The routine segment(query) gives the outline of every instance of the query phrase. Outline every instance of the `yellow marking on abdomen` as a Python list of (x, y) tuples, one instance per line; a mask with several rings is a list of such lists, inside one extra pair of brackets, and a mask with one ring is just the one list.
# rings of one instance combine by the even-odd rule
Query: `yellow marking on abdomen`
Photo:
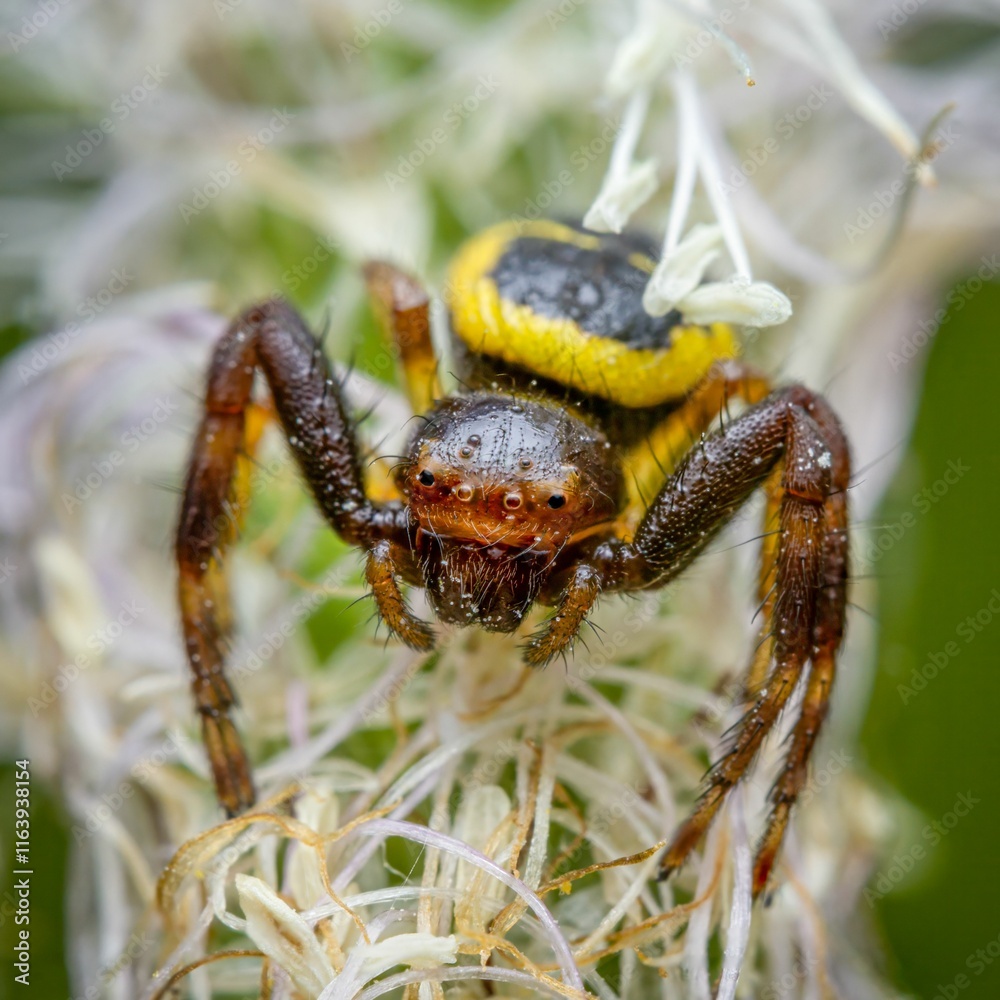
[(671, 343), (663, 349), (633, 348), (620, 341), (588, 333), (571, 320), (541, 316), (528, 307), (502, 298), (490, 273), (515, 238), (535, 237), (570, 243), (585, 249), (598, 249), (600, 239), (554, 222), (540, 221), (523, 225), (511, 222), (492, 227), (466, 243), (456, 257), (449, 274), (448, 297), (454, 331), (470, 349), (525, 368), (568, 387), (633, 408), (649, 407), (682, 397), (701, 380), (715, 361), (737, 355), (735, 334), (729, 324), (681, 325), (671, 329)]

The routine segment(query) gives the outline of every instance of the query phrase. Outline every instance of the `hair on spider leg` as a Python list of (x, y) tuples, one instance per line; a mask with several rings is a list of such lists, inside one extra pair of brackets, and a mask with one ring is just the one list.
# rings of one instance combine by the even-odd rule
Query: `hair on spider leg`
[(353, 422), (355, 426), (360, 426), (372, 416), (381, 406), (387, 397), (388, 393), (384, 393), (373, 401), (368, 408), (362, 411), (354, 417)]
[[(571, 647), (574, 647), (577, 642), (579, 642), (587, 653), (589, 656), (591, 652), (588, 644), (581, 634), (578, 633), (572, 640)], [(565, 655), (565, 649), (564, 652), (564, 657)]]
[[(608, 631), (595, 623), (589, 617), (584, 619), (583, 624), (589, 626), (601, 643), (602, 648), (606, 649), (610, 648), (610, 644), (605, 637)], [(589, 654), (590, 650), (582, 636), (578, 634), (577, 638), (582, 643)]]
[(753, 650), (755, 654), (768, 642), (776, 637), (777, 633), (774, 629), (762, 634), (759, 638)]
[[(367, 592), (352, 600), (337, 612), (336, 617), (340, 617), (362, 602), (368, 601), (373, 599), (373, 593)], [(368, 619), (366, 623), (370, 622), (372, 617), (381, 617), (376, 606), (376, 609)], [(329, 595), (331, 600), (335, 595)]]
[(853, 489), (860, 485), (865, 481), (858, 478), (868, 471), (887, 459), (891, 455), (906, 444), (905, 439), (900, 439), (881, 454), (863, 466), (852, 470), (851, 478), (848, 489)]
[[(751, 624), (755, 621), (764, 609), (775, 592), (777, 588), (777, 581), (775, 580), (757, 607), (751, 619)], [(769, 570), (767, 575), (770, 576), (771, 571)]]
[(728, 552), (768, 537), (772, 537), (783, 533), (783, 529), (779, 528), (773, 530), (763, 532), (749, 538), (736, 542), (731, 545), (721, 548), (717, 548), (712, 550), (717, 554)]
[(878, 621), (877, 615), (872, 611), (853, 601), (847, 601), (846, 606), (851, 609), (860, 612), (872, 621)]
[(327, 338), (332, 330), (332, 313), (331, 306), (328, 304), (324, 306), (317, 334), (316, 339), (321, 350), (325, 350)]
[(818, 391), (825, 397), (828, 397), (831, 388), (837, 380), (847, 373), (854, 364), (858, 363), (855, 361), (846, 362), (839, 368), (831, 373)]
[(141, 485), (149, 487), (169, 493), (179, 495), (183, 495), (184, 491), (184, 486), (175, 482), (169, 482), (162, 480), (154, 479), (147, 477), (143, 477), (139, 480)]
[(628, 471), (632, 477), (634, 487), (640, 503), (643, 508), (643, 512), (648, 511), (651, 501), (642, 488), (642, 485), (637, 474), (633, 468)]
[(723, 402), (718, 415), (720, 433), (724, 433), (726, 429), (726, 422), (732, 425), (733, 420), (729, 410), (730, 396), (730, 389), (727, 381), (723, 386)]

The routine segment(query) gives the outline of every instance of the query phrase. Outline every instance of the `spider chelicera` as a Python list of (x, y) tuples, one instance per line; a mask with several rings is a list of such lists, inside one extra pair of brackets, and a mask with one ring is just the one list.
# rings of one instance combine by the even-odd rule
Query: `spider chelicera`
[[(339, 536), (365, 553), (365, 575), (380, 616), (395, 635), (416, 650), (431, 650), (436, 633), (410, 610), (399, 582), (424, 589), (439, 622), (505, 632), (517, 630), (534, 602), (555, 606), (555, 612), (525, 643), (525, 661), (538, 667), (568, 650), (600, 595), (662, 587), (688, 566), (757, 489), (765, 491), (769, 530), (764, 533), (758, 585), (763, 627), (743, 684), (746, 710), (724, 755), (710, 770), (704, 792), (662, 857), (661, 878), (680, 866), (702, 837), (729, 792), (744, 775), (803, 676), (803, 699), (771, 797), (771, 814), (756, 857), (752, 889), (758, 895), (768, 880), (827, 708), (844, 626), (848, 564), (849, 449), (837, 418), (823, 398), (798, 384), (772, 390), (767, 379), (738, 361), (735, 334), (725, 323), (698, 327), (676, 312), (657, 318), (643, 312), (640, 293), (655, 263), (650, 245), (641, 236), (599, 236), (572, 225), (543, 221), (495, 226), (467, 242), (452, 264), (445, 293), (463, 390), (443, 398), (430, 333), (428, 297), (415, 279), (385, 262), (366, 266), (368, 288), (399, 355), (413, 408), (425, 416), (395, 474), (395, 499), (374, 499), (366, 488), (359, 443), (341, 389), (318, 342), (288, 303), (273, 299), (244, 311), (219, 340), (208, 375), (205, 409), (187, 474), (176, 546), (184, 637), (218, 798), (231, 816), (255, 802), (250, 767), (231, 716), (234, 697), (223, 670), (227, 616), (220, 567), (232, 520), (228, 515), (236, 471), (256, 432), (250, 419), (255, 372), (262, 373), (293, 455), (322, 513)], [(743, 401), (744, 412), (712, 429), (731, 398)]]

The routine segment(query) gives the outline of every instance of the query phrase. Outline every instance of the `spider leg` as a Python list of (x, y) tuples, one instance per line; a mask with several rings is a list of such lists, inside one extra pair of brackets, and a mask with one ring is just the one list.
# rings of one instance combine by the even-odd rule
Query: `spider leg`
[(587, 563), (579, 563), (576, 568), (560, 599), (557, 611), (527, 643), (524, 650), (524, 661), (532, 666), (542, 666), (569, 647), (596, 601), (600, 591), (600, 576), (598, 570)]
[(648, 436), (623, 456), (623, 464), (630, 474), (627, 502), (623, 520), (634, 528), (642, 518), (646, 506), (643, 498), (654, 497), (681, 460), (724, 410), (728, 401), (734, 398), (749, 404), (756, 404), (766, 397), (772, 388), (770, 381), (761, 373), (738, 361), (729, 360), (716, 364), (702, 382), (683, 403), (654, 427)]
[[(353, 429), (341, 392), (317, 343), (291, 306), (274, 299), (247, 310), (232, 323), (216, 347), (208, 376), (204, 414), (190, 459), (176, 541), (179, 598), (185, 645), (192, 674), (192, 686), (219, 801), (231, 816), (251, 806), (255, 796), (245, 751), (232, 719), (235, 698), (224, 673), (225, 643), (229, 613), (221, 567), (223, 552), (234, 536), (234, 494), (239, 482), (238, 467), (254, 428), (247, 426), (255, 371), (260, 370), (268, 383), (278, 417), (301, 471), (328, 523), (347, 541), (369, 550), (382, 539), (405, 539), (405, 513), (401, 507), (372, 505), (366, 494)], [(236, 514), (242, 510), (244, 498), (237, 497)]]
[(755, 898), (765, 888), (787, 827), (792, 809), (808, 778), (808, 762), (827, 712), (836, 669), (836, 654), (843, 639), (848, 570), (848, 538), (847, 489), (851, 475), (849, 455), (836, 417), (822, 398), (806, 402), (811, 414), (827, 440), (839, 441), (842, 446), (832, 451), (831, 490), (824, 504), (826, 531), (821, 585), (817, 596), (816, 617), (813, 632), (812, 665), (799, 718), (795, 726), (782, 770), (771, 791), (772, 811), (755, 860), (753, 879), (753, 891)]
[(383, 261), (371, 261), (364, 266), (364, 274), (375, 313), (398, 354), (402, 367), (408, 396), (415, 413), (425, 413), (442, 393), (438, 375), (438, 364), (431, 337), (428, 294), (416, 278)]
[(368, 551), (366, 566), (366, 579), (375, 598), (380, 617), (395, 634), (411, 648), (422, 651), (429, 651), (434, 645), (434, 634), (429, 625), (412, 614), (408, 608), (396, 578), (400, 560), (393, 555), (391, 543), (386, 538), (376, 542)]
[[(643, 516), (645, 494), (657, 492), (679, 460), (711, 425), (730, 399), (735, 397), (752, 404), (764, 399), (771, 387), (765, 376), (739, 361), (718, 362), (688, 399), (654, 428), (650, 436), (624, 456), (624, 466), (632, 473), (625, 509), (620, 519), (619, 530), (634, 528)], [(544, 665), (569, 647), (595, 604), (603, 585), (601, 572), (585, 561), (580, 563), (565, 590), (557, 594), (558, 610), (525, 647), (525, 662), (536, 666)]]
[(765, 657), (756, 656), (750, 672), (766, 673), (738, 727), (728, 753), (710, 769), (706, 789), (689, 818), (678, 829), (661, 862), (661, 878), (680, 866), (703, 836), (729, 791), (744, 777), (803, 674), (809, 673), (805, 702), (782, 773), (772, 797), (773, 811), (755, 866), (755, 892), (763, 887), (781, 842), (791, 807), (805, 779), (807, 761), (828, 703), (834, 659), (843, 634), (847, 562), (846, 486), (849, 478), (849, 455), (840, 425), (824, 400), (801, 387), (793, 386), (772, 394), (693, 448), (650, 505), (631, 542), (607, 542), (594, 553), (605, 589), (633, 590), (661, 586), (681, 573), (755, 490), (770, 483), (774, 489), (768, 506), (776, 506), (780, 528), (772, 544), (775, 568), (763, 570), (760, 579), (770, 638)]

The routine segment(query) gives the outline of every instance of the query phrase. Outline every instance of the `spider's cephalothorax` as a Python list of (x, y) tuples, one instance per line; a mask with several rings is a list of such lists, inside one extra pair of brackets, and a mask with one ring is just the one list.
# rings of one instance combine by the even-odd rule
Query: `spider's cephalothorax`
[(414, 528), (413, 550), (420, 565), (421, 578), (440, 621), (461, 625), (479, 625), (491, 631), (514, 631), (538, 596), (563, 548), (589, 530), (608, 525), (617, 517), (623, 492), (619, 464), (604, 434), (563, 407), (545, 401), (495, 392), (481, 391), (445, 400), (433, 410), (411, 444), (408, 460), (399, 474), (399, 489), (406, 499)]
[[(425, 589), (439, 622), (516, 631), (534, 602), (555, 605), (555, 612), (525, 646), (525, 660), (538, 666), (567, 651), (600, 594), (658, 588), (679, 575), (757, 489), (764, 489), (772, 530), (765, 531), (758, 587), (764, 626), (744, 684), (747, 709), (726, 753), (710, 771), (706, 790), (664, 855), (661, 876), (677, 868), (696, 845), (732, 787), (743, 777), (800, 680), (804, 694), (755, 864), (754, 893), (767, 882), (829, 701), (846, 606), (848, 449), (838, 420), (824, 399), (797, 384), (773, 391), (765, 378), (735, 361), (736, 339), (730, 326), (689, 324), (677, 311), (655, 319), (641, 309), (642, 289), (656, 262), (642, 238), (598, 236), (571, 225), (545, 221), (497, 226), (472, 239), (458, 252), (449, 274), (447, 301), (464, 390), (446, 398), (439, 388), (426, 295), (414, 279), (386, 263), (370, 263), (365, 271), (373, 300), (399, 354), (411, 402), (424, 419), (397, 469), (392, 498), (378, 500), (366, 482), (354, 430), (339, 385), (315, 339), (291, 307), (276, 299), (251, 308), (235, 320), (217, 346), (208, 377), (205, 413), (190, 461), (178, 533), (179, 593), (187, 652), (219, 800), (231, 815), (251, 805), (255, 796), (246, 757), (231, 718), (233, 696), (222, 669), (227, 612), (219, 570), (244, 459), (258, 434), (257, 421), (249, 419), (254, 372), (262, 372), (293, 455), (332, 529), (366, 553), (366, 577), (382, 619), (414, 649), (429, 650), (436, 640), (432, 627), (410, 612), (399, 581)], [(711, 431), (730, 399), (743, 401), (744, 412)]]

